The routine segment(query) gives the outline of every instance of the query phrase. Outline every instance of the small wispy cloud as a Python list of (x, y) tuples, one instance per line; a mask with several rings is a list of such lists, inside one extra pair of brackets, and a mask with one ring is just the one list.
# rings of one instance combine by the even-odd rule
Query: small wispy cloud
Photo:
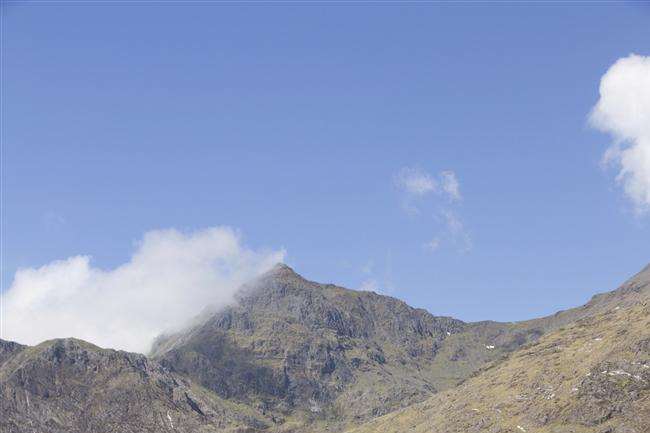
[(437, 236), (424, 244), (425, 249), (430, 252), (433, 252), (437, 250), (440, 246), (440, 240)]
[(642, 56), (632, 54), (615, 62), (603, 76), (600, 83), (600, 98), (590, 114), (590, 122), (593, 127), (612, 135), (614, 141), (604, 154), (603, 161), (606, 164), (618, 165), (619, 171), (615, 181), (623, 187), (624, 193), (632, 203), (638, 214), (644, 214), (650, 211), (650, 56)]
[(454, 211), (447, 209), (441, 211), (441, 214), (446, 225), (447, 231), (453, 243), (463, 252), (467, 252), (471, 250), (473, 246), (472, 240), (463, 223), (459, 216)]
[(418, 216), (422, 214), (422, 209), (431, 206), (438, 209), (434, 214), (435, 219), (441, 224), (440, 233), (432, 239), (424, 243), (424, 249), (430, 252), (438, 250), (444, 242), (448, 242), (452, 244), (462, 252), (466, 252), (472, 250), (472, 243), (471, 238), (462, 221), (457, 211), (458, 206), (462, 200), (460, 182), (454, 170), (445, 170), (440, 172), (435, 176), (418, 167), (403, 167), (393, 177), (394, 183), (403, 194), (403, 208), (410, 216)]
[(371, 260), (370, 260), (364, 264), (361, 268), (361, 272), (366, 275), (369, 275), (373, 273), (374, 262)]
[(379, 288), (379, 285), (376, 279), (365, 279), (361, 284), (359, 288), (360, 290), (367, 291), (377, 292)]
[(461, 200), (460, 187), (458, 180), (456, 176), (455, 172), (448, 170), (444, 171), (440, 174), (441, 180), (441, 187), (443, 191), (451, 200), (456, 201)]
[(57, 228), (64, 225), (66, 221), (65, 217), (61, 214), (53, 211), (46, 211), (42, 216), (42, 221), (43, 225), (47, 228)]
[(394, 181), (396, 185), (408, 194), (416, 196), (422, 196), (437, 191), (438, 187), (436, 180), (428, 173), (416, 167), (403, 167), (394, 175)]
[(360, 272), (363, 276), (361, 282), (358, 286), (359, 290), (370, 291), (387, 295), (394, 295), (397, 289), (393, 283), (392, 266), (392, 254), (390, 250), (386, 251), (385, 259), (378, 264), (373, 260), (369, 260), (359, 268)]
[(435, 177), (429, 173), (418, 167), (403, 167), (393, 176), (394, 184), (409, 197), (422, 197), (431, 194), (443, 196), (452, 201), (457, 201), (461, 200), (460, 185), (455, 172), (451, 170), (446, 170), (442, 171)]

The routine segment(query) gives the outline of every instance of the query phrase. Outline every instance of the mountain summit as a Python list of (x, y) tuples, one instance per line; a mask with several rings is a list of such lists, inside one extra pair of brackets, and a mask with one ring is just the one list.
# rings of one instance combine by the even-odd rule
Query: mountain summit
[(363, 420), (420, 400), (436, 391), (448, 378), (431, 367), (437, 352), (445, 339), (464, 330), (467, 326), (459, 320), (446, 317), (436, 317), (420, 309), (415, 309), (396, 299), (367, 292), (354, 291), (331, 285), (324, 285), (306, 280), (285, 265), (278, 266), (241, 290), (236, 305), (219, 311), (188, 331), (158, 339), (151, 352), (151, 356), (174, 371), (184, 374), (221, 396), (258, 407), (279, 423), (296, 417), (314, 422), (339, 422), (345, 420)]

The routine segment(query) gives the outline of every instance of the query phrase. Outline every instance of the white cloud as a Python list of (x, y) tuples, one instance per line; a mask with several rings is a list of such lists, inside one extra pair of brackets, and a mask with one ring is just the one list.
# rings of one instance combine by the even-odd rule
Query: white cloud
[(414, 167), (403, 167), (394, 177), (395, 184), (409, 194), (416, 196), (420, 196), (437, 191), (437, 183), (431, 175), (421, 169)]
[(359, 288), (360, 290), (377, 292), (379, 288), (379, 286), (378, 282), (374, 279), (365, 279), (361, 284)]
[(440, 239), (436, 237), (431, 240), (424, 245), (426, 250), (433, 252), (437, 250), (440, 246)]
[(471, 238), (456, 211), (462, 199), (460, 184), (455, 172), (451, 170), (442, 171), (435, 177), (419, 168), (409, 167), (404, 167), (395, 174), (394, 179), (395, 184), (405, 193), (403, 207), (406, 212), (413, 216), (420, 215), (423, 208), (430, 207), (437, 208), (433, 215), (441, 215), (444, 228), (440, 235), (431, 240), (424, 243), (424, 248), (429, 251), (436, 251), (445, 242), (450, 242), (465, 253), (473, 248)]
[(420, 210), (424, 202), (426, 197), (430, 195), (446, 197), (451, 202), (461, 201), (460, 185), (457, 177), (454, 171), (448, 170), (442, 171), (435, 177), (423, 170), (417, 167), (402, 167), (393, 177), (394, 184), (404, 193), (403, 209), (410, 215), (415, 216), (420, 214)]
[(448, 196), (452, 201), (461, 200), (460, 188), (458, 180), (454, 172), (449, 170), (448, 171), (444, 171), (440, 174), (441, 180), (441, 185), (442, 189)]
[(370, 260), (364, 264), (361, 268), (361, 272), (364, 274), (369, 275), (373, 273), (374, 262), (371, 260)]
[(42, 219), (43, 224), (48, 228), (57, 228), (65, 224), (66, 220), (64, 216), (56, 212), (52, 211), (48, 211), (43, 214)]
[(173, 229), (147, 232), (128, 262), (114, 269), (106, 270), (93, 267), (88, 256), (77, 256), (53, 262), (39, 268), (18, 269), (11, 287), (4, 293), (1, 338), (35, 345), (43, 340), (60, 337), (77, 337), (102, 346), (141, 352), (146, 352), (155, 337), (166, 330), (179, 328), (207, 306), (220, 307), (232, 302), (234, 293), (241, 284), (269, 269), (284, 258), (285, 251), (255, 251), (243, 246), (238, 233), (229, 227), (215, 227), (191, 233), (183, 233)]
[(359, 290), (370, 291), (386, 295), (394, 295), (397, 290), (393, 283), (392, 268), (392, 254), (390, 250), (386, 251), (385, 262), (379, 265), (373, 260), (369, 260), (365, 265), (360, 268), (360, 271), (363, 276), (362, 282), (357, 286)]
[(473, 247), (473, 243), (469, 234), (465, 228), (463, 223), (459, 216), (453, 211), (445, 208), (441, 213), (445, 222), (448, 232), (452, 240), (458, 247), (461, 251), (466, 252), (470, 251)]
[(616, 164), (619, 168), (617, 182), (621, 184), (625, 193), (633, 203), (637, 211), (644, 212), (650, 210), (650, 57), (631, 55), (617, 61), (603, 76), (600, 83), (600, 98), (591, 113), (590, 120), (592, 125), (602, 131), (610, 133), (615, 141), (606, 152), (604, 158), (605, 162)]

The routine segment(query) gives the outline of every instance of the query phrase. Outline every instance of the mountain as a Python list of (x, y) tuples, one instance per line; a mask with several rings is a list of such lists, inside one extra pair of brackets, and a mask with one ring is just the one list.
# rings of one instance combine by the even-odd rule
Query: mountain
[(500, 360), (509, 353), (549, 332), (575, 320), (594, 314), (607, 306), (610, 298), (619, 298), (621, 293), (596, 297), (587, 305), (547, 317), (514, 324), (493, 322), (466, 323), (449, 317), (437, 317), (391, 297), (307, 281), (286, 265), (281, 265), (240, 291), (235, 305), (211, 314), (206, 313), (197, 325), (179, 333), (158, 338), (150, 355), (169, 369), (186, 376), (224, 398), (252, 406), (267, 416), (271, 423), (289, 429), (304, 425), (310, 431), (321, 429), (336, 430), (360, 423), (389, 412), (424, 400), (437, 392), (457, 385), (486, 364)]
[(650, 337), (647, 308), (650, 267), (613, 292), (597, 295), (586, 305), (542, 318), (516, 323), (481, 322), (467, 323), (448, 317), (438, 317), (391, 297), (308, 281), (283, 264), (277, 267), (239, 290), (235, 305), (217, 311), (205, 310), (187, 329), (157, 338), (148, 356), (101, 348), (75, 339), (52, 340), (33, 347), (0, 341), (0, 431), (9, 433), (142, 432), (299, 432), (342, 431), (358, 427), (359, 431), (506, 432), (510, 429), (546, 432), (647, 433), (639, 429), (647, 408), (646, 371)]
[(354, 433), (425, 432), (504, 432), (567, 433), (572, 432), (617, 433), (650, 433), (650, 266), (641, 272), (615, 291), (594, 297), (586, 306), (572, 312), (580, 318), (509, 355), (504, 361), (489, 366), (458, 387), (438, 394), (426, 401), (377, 419), (353, 431)]
[(435, 317), (423, 310), (413, 308), (394, 298), (306, 281), (287, 266), (281, 265), (240, 291), (236, 305), (207, 316), (197, 325), (183, 332), (157, 339), (150, 356), (172, 370), (188, 377), (222, 397), (250, 405), (265, 413), (271, 421), (286, 428), (295, 425), (312, 424), (312, 428), (356, 419), (364, 420), (421, 400), (435, 392), (448, 379), (430, 368), (443, 341), (451, 335), (462, 332), (466, 326), (462, 321), (446, 317)]
[(221, 400), (213, 394), (168, 371), (142, 355), (101, 348), (76, 339), (50, 340), (32, 348), (0, 340), (0, 432), (5, 433), (77, 433), (150, 432), (172, 431), (205, 433), (227, 431), (229, 427), (249, 426), (253, 428), (263, 428), (267, 425), (253, 410)]

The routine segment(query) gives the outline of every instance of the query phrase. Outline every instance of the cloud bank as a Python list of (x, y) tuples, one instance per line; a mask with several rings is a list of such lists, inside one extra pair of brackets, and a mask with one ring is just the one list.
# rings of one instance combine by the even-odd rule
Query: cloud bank
[(650, 211), (650, 57), (634, 55), (619, 59), (603, 76), (600, 83), (600, 98), (590, 114), (590, 123), (598, 129), (612, 135), (615, 140), (605, 154), (604, 162), (617, 165), (619, 170), (616, 180), (621, 184), (626, 195), (632, 202), (639, 213)]
[(89, 256), (76, 256), (53, 262), (39, 268), (18, 269), (11, 286), (3, 296), (2, 327), (2, 338), (28, 344), (36, 344), (47, 339), (62, 337), (74, 337), (84, 339), (100, 346), (139, 352), (147, 352), (154, 338), (164, 331), (181, 327), (208, 306), (221, 307), (233, 302), (235, 292), (240, 285), (266, 271), (285, 258), (285, 251), (256, 251), (243, 246), (238, 232), (228, 227), (216, 227), (190, 233), (184, 233), (173, 229), (151, 231), (146, 233), (128, 262), (114, 269), (104, 270), (92, 266)]

